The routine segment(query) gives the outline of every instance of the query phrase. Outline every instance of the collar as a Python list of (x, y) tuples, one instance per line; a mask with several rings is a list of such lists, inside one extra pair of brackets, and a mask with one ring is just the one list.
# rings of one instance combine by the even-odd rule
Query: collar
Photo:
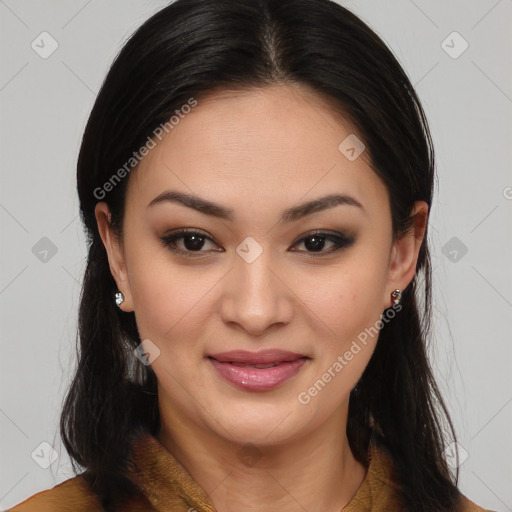
[[(165, 512), (171, 510), (175, 512), (216, 512), (212, 501), (203, 489), (195, 482), (187, 471), (159, 441), (156, 437), (146, 432), (135, 439), (132, 448), (132, 462), (129, 467), (127, 476), (142, 489), (144, 495), (156, 512)], [(382, 510), (381, 506), (396, 504), (396, 490), (400, 487), (392, 480), (392, 459), (387, 451), (371, 443), (369, 448), (367, 473), (361, 485), (349, 503), (343, 508), (341, 512), (373, 512), (377, 510)]]

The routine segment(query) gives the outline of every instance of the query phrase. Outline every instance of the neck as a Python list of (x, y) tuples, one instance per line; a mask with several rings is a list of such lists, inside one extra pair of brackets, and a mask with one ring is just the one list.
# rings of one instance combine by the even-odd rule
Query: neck
[(364, 480), (366, 468), (355, 459), (350, 449), (346, 435), (339, 434), (346, 431), (346, 408), (332, 417), (313, 433), (282, 444), (267, 445), (239, 444), (203, 430), (197, 425), (187, 424), (186, 430), (181, 422), (170, 425), (162, 420), (162, 427), (157, 438), (185, 468), (196, 482), (209, 496), (216, 510), (220, 512), (233, 512), (243, 510), (247, 512), (279, 512), (283, 511), (338, 512), (349, 503)]

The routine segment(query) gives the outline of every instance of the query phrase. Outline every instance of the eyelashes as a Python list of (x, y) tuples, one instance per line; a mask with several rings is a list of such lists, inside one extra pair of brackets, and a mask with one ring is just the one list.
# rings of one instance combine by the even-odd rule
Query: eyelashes
[[(311, 257), (321, 257), (332, 254), (342, 249), (351, 246), (355, 242), (355, 238), (340, 232), (331, 232), (318, 230), (308, 233), (292, 244), (292, 248), (303, 244), (306, 250), (295, 250), (291, 252), (305, 253)], [(218, 247), (212, 238), (200, 231), (193, 229), (183, 229), (160, 238), (164, 246), (172, 252), (187, 257), (193, 258), (202, 257), (213, 252), (224, 252), (224, 250), (216, 248), (206, 251), (202, 250), (208, 242)], [(179, 248), (178, 243), (181, 239), (183, 242), (183, 247)], [(332, 244), (328, 250), (324, 250), (329, 243)]]
[[(192, 257), (202, 256), (205, 254), (196, 254), (199, 253), (205, 253), (205, 251), (192, 250), (195, 249), (201, 249), (203, 246), (205, 241), (207, 240), (214, 243), (210, 237), (198, 231), (192, 230), (179, 230), (179, 231), (161, 238), (164, 245), (173, 252)], [(188, 240), (189, 249), (180, 249), (176, 247), (176, 242), (181, 239)], [(222, 250), (214, 249), (217, 252), (223, 252)]]

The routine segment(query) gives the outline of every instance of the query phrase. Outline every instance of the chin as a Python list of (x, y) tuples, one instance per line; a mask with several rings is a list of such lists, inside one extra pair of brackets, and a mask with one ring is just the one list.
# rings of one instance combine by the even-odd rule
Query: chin
[[(211, 428), (228, 441), (243, 445), (250, 443), (259, 446), (274, 446), (290, 441), (305, 430), (305, 418), (303, 413), (299, 416), (300, 411), (294, 410), (290, 407), (278, 406), (271, 412), (268, 405), (261, 404), (261, 411), (256, 407), (252, 411), (237, 411), (235, 406), (231, 411), (227, 411), (228, 416), (220, 415), (214, 415), (219, 421), (211, 424)], [(302, 421), (300, 425), (296, 424), (298, 418)]]

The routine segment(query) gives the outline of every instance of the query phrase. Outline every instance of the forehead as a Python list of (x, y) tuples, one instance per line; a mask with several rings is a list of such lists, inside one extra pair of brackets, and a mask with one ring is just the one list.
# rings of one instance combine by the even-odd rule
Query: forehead
[(340, 150), (340, 143), (350, 137), (360, 137), (351, 122), (340, 114), (334, 104), (305, 87), (294, 84), (239, 90), (219, 90), (197, 99), (197, 105), (181, 116), (172, 129), (141, 162), (131, 178), (127, 200), (147, 203), (165, 189), (175, 189), (219, 200), (219, 194), (226, 198), (226, 204), (243, 197), (251, 201), (255, 199), (291, 203), (335, 191), (366, 197), (375, 202), (385, 193), (384, 185), (371, 167), (367, 153), (363, 152), (359, 158), (350, 161)]

